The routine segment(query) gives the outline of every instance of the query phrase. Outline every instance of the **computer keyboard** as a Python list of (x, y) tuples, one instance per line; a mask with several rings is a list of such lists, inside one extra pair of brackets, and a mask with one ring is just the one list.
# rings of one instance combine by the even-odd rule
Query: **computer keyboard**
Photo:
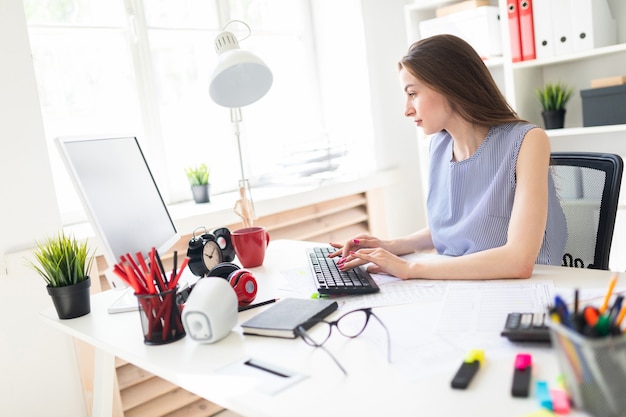
[(320, 294), (331, 294), (352, 295), (372, 293), (379, 291), (379, 287), (368, 272), (358, 267), (347, 271), (340, 271), (336, 264), (338, 258), (328, 258), (328, 255), (336, 250), (329, 247), (317, 247), (308, 249), (306, 251), (317, 288)]

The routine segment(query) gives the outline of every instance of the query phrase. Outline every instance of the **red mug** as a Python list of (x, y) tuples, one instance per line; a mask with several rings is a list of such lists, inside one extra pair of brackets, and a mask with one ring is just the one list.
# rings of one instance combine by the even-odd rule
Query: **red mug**
[(252, 268), (262, 265), (264, 259), (266, 248), (269, 244), (270, 240), (269, 234), (264, 227), (256, 226), (236, 230), (231, 233), (232, 242), (238, 259), (244, 268)]

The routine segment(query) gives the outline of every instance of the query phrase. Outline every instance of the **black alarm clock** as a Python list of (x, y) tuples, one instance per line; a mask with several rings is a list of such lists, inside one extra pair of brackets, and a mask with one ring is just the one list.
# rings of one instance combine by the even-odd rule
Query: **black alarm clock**
[(189, 260), (188, 265), (192, 273), (197, 276), (202, 277), (207, 276), (209, 272), (220, 263), (233, 261), (235, 257), (235, 253), (229, 229), (224, 227), (216, 229), (212, 233), (207, 232), (206, 227), (199, 227), (194, 230), (192, 238), (189, 242), (187, 253)]

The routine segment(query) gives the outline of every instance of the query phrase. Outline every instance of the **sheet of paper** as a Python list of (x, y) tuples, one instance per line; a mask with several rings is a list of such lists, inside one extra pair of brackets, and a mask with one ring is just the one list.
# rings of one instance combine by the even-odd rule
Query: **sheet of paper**
[(544, 312), (551, 303), (554, 292), (554, 285), (552, 281), (519, 280), (518, 282), (478, 281), (450, 282), (446, 289), (443, 307), (437, 328), (437, 332), (500, 332), (503, 327), (507, 314), (511, 312)]
[(227, 375), (236, 378), (240, 378), (240, 382), (245, 381), (259, 391), (269, 395), (274, 395), (294, 384), (295, 384), (308, 377), (308, 375), (292, 371), (276, 365), (255, 359), (251, 358), (235, 362), (217, 370), (216, 374)]
[(390, 316), (396, 312), (387, 312), (383, 309), (377, 312), (389, 327), (392, 336), (393, 366), (411, 380), (424, 377), (436, 372), (448, 371), (453, 372), (470, 349), (479, 348), (484, 350), (489, 357), (499, 356), (511, 353), (514, 347), (507, 339), (500, 336), (508, 312), (530, 312), (543, 311), (548, 305), (554, 294), (554, 285), (552, 281), (523, 280), (518, 282), (486, 281), (461, 282), (457, 281), (437, 282), (444, 286), (443, 301), (432, 305), (441, 307), (437, 310), (415, 303), (413, 315), (404, 311), (402, 316)]
[[(339, 304), (339, 308), (348, 310), (366, 307), (376, 307), (405, 304), (415, 302), (419, 300), (439, 300), (444, 295), (445, 283), (429, 280), (403, 280), (386, 275), (373, 275), (373, 276), (380, 288), (379, 292), (370, 294), (333, 297)], [(280, 272), (285, 279), (286, 285), (280, 288), (278, 296), (283, 297), (309, 297), (317, 291), (314, 285), (314, 281), (309, 271), (304, 268), (299, 268)]]
[[(416, 379), (444, 370), (454, 371), (469, 349), (482, 348), (491, 356), (509, 354), (513, 348), (508, 340), (499, 335), (509, 312), (543, 312), (552, 301), (555, 293), (553, 281), (537, 280), (458, 281), (440, 280), (402, 280), (387, 275), (373, 274), (381, 290), (377, 293), (360, 296), (337, 297), (340, 308), (345, 311), (365, 307), (380, 307), (396, 305), (412, 305), (408, 310), (404, 309), (398, 317), (395, 310), (381, 308), (374, 310), (389, 328), (391, 338), (393, 366), (410, 379)], [(307, 267), (282, 272), (287, 284), (280, 290), (290, 294), (310, 295), (316, 290)], [(385, 352), (385, 339), (375, 332), (365, 331), (360, 337), (376, 346), (375, 351)], [(429, 255), (415, 254), (406, 257), (423, 257)]]

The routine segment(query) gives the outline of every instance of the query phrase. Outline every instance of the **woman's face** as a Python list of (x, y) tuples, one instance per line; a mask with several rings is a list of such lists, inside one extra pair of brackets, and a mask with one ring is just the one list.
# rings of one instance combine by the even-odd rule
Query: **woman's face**
[(405, 116), (413, 119), (418, 127), (422, 128), (425, 134), (429, 135), (443, 130), (452, 115), (450, 111), (444, 96), (425, 85), (404, 68), (402, 68), (399, 73), (402, 86), (406, 96)]

